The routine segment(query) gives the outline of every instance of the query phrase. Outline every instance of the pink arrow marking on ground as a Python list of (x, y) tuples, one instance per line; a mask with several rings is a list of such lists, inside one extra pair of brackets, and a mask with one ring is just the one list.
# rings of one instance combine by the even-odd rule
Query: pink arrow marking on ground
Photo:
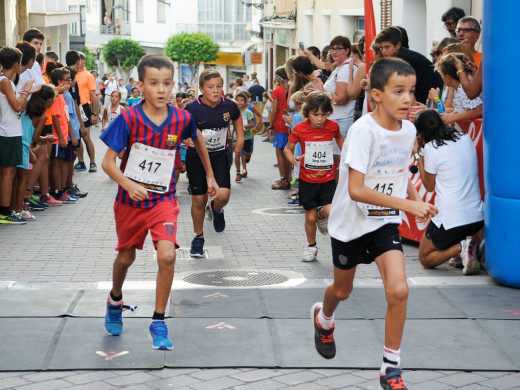
[(202, 296), (205, 298), (212, 297), (216, 297), (229, 298), (229, 296), (221, 293), (220, 292), (216, 292), (208, 295)]
[(510, 309), (500, 309), (500, 311), (513, 314), (514, 315), (520, 315), (520, 310), (516, 311), (518, 310)]
[(117, 353), (114, 352), (116, 351), (109, 351), (109, 353), (108, 354), (102, 351), (96, 351), (96, 355), (97, 354), (103, 357), (108, 361), (113, 359), (117, 357), (125, 355), (129, 353), (129, 351), (124, 351)]

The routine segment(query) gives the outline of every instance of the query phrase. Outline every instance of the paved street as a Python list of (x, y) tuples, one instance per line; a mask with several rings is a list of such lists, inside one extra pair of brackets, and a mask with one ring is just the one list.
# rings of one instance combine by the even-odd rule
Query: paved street
[[(185, 255), (193, 236), (190, 213), (190, 197), (186, 194), (187, 178), (182, 174), (178, 188), (178, 197), (181, 210), (178, 233), (181, 250), (177, 261), (174, 289), (182, 285), (182, 277), (199, 271), (236, 269), (280, 272), (300, 281), (301, 286), (325, 286), (332, 278), (329, 237), (318, 236), (319, 262), (310, 264), (299, 261), (306, 243), (303, 227), (304, 216), (295, 209), (287, 211), (286, 191), (272, 191), (270, 185), (278, 176), (278, 168), (273, 168), (274, 152), (271, 144), (260, 142), (263, 138), (257, 137), (253, 157), (248, 167), (249, 176), (240, 183), (233, 182), (231, 202), (225, 210), (227, 226), (224, 233), (217, 234), (206, 220), (205, 230), (208, 259), (191, 259)], [(112, 208), (116, 187), (100, 167), (106, 148), (98, 139), (99, 131), (94, 130), (98, 168), (98, 173), (79, 172), (75, 174), (75, 182), (90, 195), (73, 205), (65, 205), (37, 213), (38, 220), (23, 226), (0, 225), (0, 289), (104, 289), (110, 279), (116, 240)], [(143, 389), (314, 389), (377, 389), (379, 372), (372, 370), (320, 369), (231, 369), (186, 369), (91, 371), (0, 372), (0, 389)], [(520, 389), (520, 372), (405, 371), (404, 378), (410, 389)], [(406, 263), (410, 286), (444, 285), (493, 285), (492, 280), (485, 274), (463, 277), (460, 271), (445, 265), (436, 270), (423, 270), (418, 261), (416, 244), (405, 244)], [(151, 288), (157, 272), (152, 243), (148, 241), (127, 275), (128, 285)], [(379, 286), (380, 280), (375, 265), (358, 267), (356, 286)], [(20, 348), (32, 348), (20, 340)], [(0, 369), (2, 360), (10, 357), (0, 356)]]

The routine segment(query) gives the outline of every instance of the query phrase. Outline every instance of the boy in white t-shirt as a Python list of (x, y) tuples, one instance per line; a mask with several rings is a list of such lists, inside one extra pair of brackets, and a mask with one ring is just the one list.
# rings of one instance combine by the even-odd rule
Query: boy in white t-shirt
[[(372, 114), (363, 116), (350, 129), (343, 147), (339, 169), (339, 180), (331, 207), (328, 228), (331, 238), (334, 273), (334, 282), (326, 289), (323, 302), (316, 303), (311, 309), (311, 317), (313, 322), (315, 347), (322, 357), (332, 359), (336, 352), (334, 337), (334, 312), (340, 301), (347, 299), (352, 291), (355, 271), (358, 264), (375, 262), (380, 272), (388, 304), (385, 325), (385, 344), (383, 352), (383, 362), (380, 372), (380, 384), (382, 389), (393, 389), (395, 384), (405, 389), (399, 368), (401, 340), (405, 321), (408, 292), (402, 247), (397, 226), (401, 223), (400, 210), (412, 213), (419, 221), (424, 222), (437, 213), (436, 207), (422, 201), (408, 178), (408, 164), (416, 134), (414, 126), (406, 119), (414, 97), (416, 78), (413, 68), (407, 62), (393, 58), (385, 58), (374, 63), (370, 76), (371, 94), (378, 106)], [(406, 192), (412, 200), (405, 199)]]

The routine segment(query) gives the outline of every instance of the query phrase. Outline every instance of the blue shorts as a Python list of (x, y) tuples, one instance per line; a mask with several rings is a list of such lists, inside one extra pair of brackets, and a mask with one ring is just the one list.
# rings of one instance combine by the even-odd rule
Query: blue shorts
[(277, 148), (284, 149), (288, 141), (288, 134), (286, 133), (276, 133), (275, 131), (274, 136), (273, 147)]
[(18, 165), (17, 164), (17, 168), (21, 168), (27, 170), (29, 169), (29, 165), (30, 149), (28, 145), (22, 144), (22, 163)]

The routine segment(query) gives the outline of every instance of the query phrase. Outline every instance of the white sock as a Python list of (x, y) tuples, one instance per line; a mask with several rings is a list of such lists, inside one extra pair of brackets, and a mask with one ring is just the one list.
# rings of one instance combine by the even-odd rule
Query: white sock
[(334, 314), (329, 318), (325, 317), (323, 313), (323, 309), (321, 308), (318, 314), (318, 322), (323, 329), (330, 329), (334, 324)]
[(385, 346), (383, 350), (383, 362), (380, 370), (380, 374), (382, 375), (386, 375), (386, 369), (389, 367), (393, 367), (398, 368), (400, 365), (400, 356), (401, 350), (393, 350)]
[(122, 299), (118, 301), (116, 301), (112, 298), (112, 294), (109, 293), (109, 295), (110, 305), (115, 306), (120, 305), (122, 300)]

